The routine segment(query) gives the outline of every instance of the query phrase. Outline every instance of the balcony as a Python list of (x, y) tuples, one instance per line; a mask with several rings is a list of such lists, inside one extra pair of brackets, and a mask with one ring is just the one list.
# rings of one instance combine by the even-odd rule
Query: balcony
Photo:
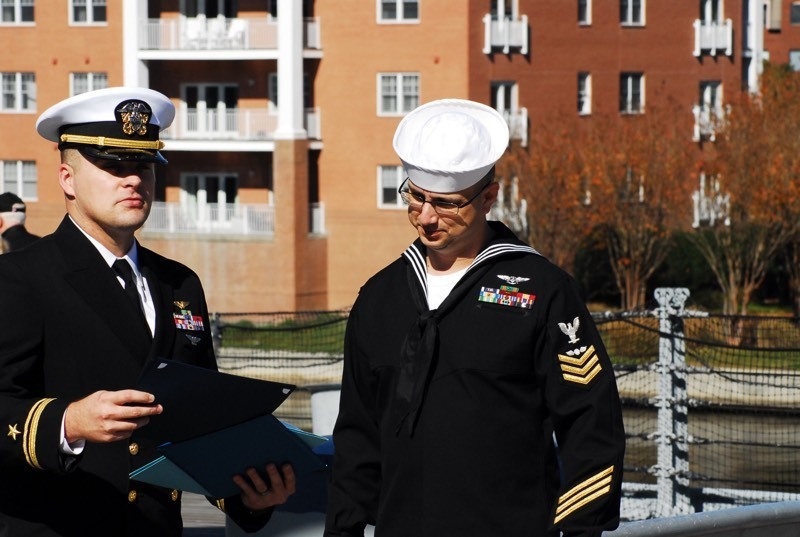
[(491, 14), (486, 14), (483, 18), (485, 33), (484, 45), (482, 51), (485, 54), (491, 54), (494, 49), (502, 49), (504, 54), (508, 54), (512, 48), (518, 49), (522, 55), (527, 55), (529, 48), (529, 32), (528, 17), (525, 15), (520, 16), (518, 20), (507, 17), (497, 20), (493, 20)]
[(692, 109), (694, 120), (693, 141), (697, 142), (703, 140), (714, 142), (716, 137), (717, 128), (724, 115), (722, 108), (715, 108), (703, 105), (695, 105)]
[(145, 233), (227, 235), (274, 236), (275, 221), (274, 206), (266, 204), (221, 204), (217, 203), (195, 204), (188, 204), (165, 202), (154, 202), (150, 215), (141, 231)]
[[(234, 50), (278, 50), (278, 24), (276, 20), (265, 18), (233, 18), (217, 17), (210, 19), (199, 16), (194, 18), (149, 19), (140, 26), (140, 46), (141, 50), (166, 51)], [(304, 20), (303, 44), (306, 49), (321, 50), (320, 27), (318, 18), (309, 18)]]
[[(239, 108), (227, 110), (209, 110), (180, 108), (172, 125), (162, 133), (162, 139), (169, 140), (268, 141), (274, 140), (274, 134), (277, 129), (278, 115), (266, 109), (247, 109)], [(307, 108), (304, 115), (304, 124), (309, 140), (321, 140), (320, 112), (318, 108)]]
[(502, 111), (502, 114), (508, 125), (511, 140), (518, 140), (523, 148), (528, 146), (528, 115), (527, 108), (523, 107), (513, 111), (509, 110)]
[(728, 56), (732, 56), (733, 52), (733, 31), (731, 19), (727, 19), (723, 22), (708, 22), (698, 19), (693, 22), (695, 38), (693, 56), (698, 57), (705, 53), (712, 55), (716, 55), (720, 52), (724, 51), (724, 55)]
[[(235, 235), (261, 237), (273, 237), (275, 229), (275, 206), (268, 204), (223, 204), (217, 203), (191, 204), (168, 202), (153, 202), (153, 206), (149, 217), (142, 229), (144, 233), (207, 235)], [(324, 202), (317, 202), (309, 205), (309, 233), (313, 235), (322, 235), (326, 234)]]

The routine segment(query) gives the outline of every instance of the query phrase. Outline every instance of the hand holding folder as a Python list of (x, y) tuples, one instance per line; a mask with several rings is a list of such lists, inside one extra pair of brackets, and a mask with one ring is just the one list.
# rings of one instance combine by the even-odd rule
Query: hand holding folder
[(166, 360), (157, 360), (146, 367), (136, 388), (154, 394), (157, 402), (164, 407), (164, 412), (140, 430), (142, 435), (165, 442), (157, 449), (161, 456), (130, 473), (131, 479), (217, 498), (232, 496), (241, 492), (232, 479), (234, 474), (242, 474), (250, 467), (262, 471), (269, 462), (280, 466), (285, 463), (291, 464), (297, 477), (297, 492), (279, 509), (298, 512), (324, 509), (327, 468), (323, 457), (315, 453), (314, 449), (330, 450), (330, 442), (327, 438), (311, 434), (280, 421), (271, 414), (295, 388), (291, 385), (240, 377)]

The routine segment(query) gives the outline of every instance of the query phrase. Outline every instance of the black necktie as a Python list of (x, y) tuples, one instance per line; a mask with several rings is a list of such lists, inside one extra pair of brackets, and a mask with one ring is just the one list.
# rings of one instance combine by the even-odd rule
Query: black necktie
[(111, 265), (117, 275), (122, 278), (125, 286), (124, 291), (134, 306), (136, 310), (140, 315), (146, 326), (148, 326), (141, 303), (140, 296), (136, 288), (136, 284), (131, 266), (125, 259), (118, 259)]

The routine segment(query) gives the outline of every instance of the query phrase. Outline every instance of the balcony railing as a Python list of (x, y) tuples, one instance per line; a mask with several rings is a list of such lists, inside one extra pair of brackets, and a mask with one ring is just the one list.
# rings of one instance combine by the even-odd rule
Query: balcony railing
[(528, 143), (528, 115), (527, 108), (523, 107), (515, 111), (503, 111), (502, 114), (508, 124), (510, 133), (510, 138), (513, 140), (519, 140), (522, 147), (527, 147)]
[(143, 228), (143, 232), (181, 234), (210, 234), (274, 236), (275, 220), (274, 206), (266, 204), (229, 204), (209, 203), (202, 205), (165, 202), (154, 202), (150, 215)]
[(732, 19), (727, 19), (723, 22), (707, 22), (696, 18), (693, 24), (695, 33), (694, 48), (693, 54), (697, 57), (701, 56), (705, 52), (715, 56), (720, 51), (724, 51), (725, 56), (732, 56), (733, 38), (733, 34)]
[[(185, 140), (220, 140), (257, 141), (274, 140), (274, 134), (277, 129), (278, 115), (265, 109), (238, 109), (216, 110), (180, 109), (172, 125), (162, 133), (162, 139)], [(305, 109), (304, 124), (309, 139), (316, 140), (321, 140), (320, 112), (317, 108)]]
[(485, 34), (484, 45), (482, 50), (484, 54), (490, 54), (493, 49), (501, 48), (504, 54), (508, 54), (512, 48), (519, 48), (519, 52), (524, 55), (528, 53), (529, 45), (529, 28), (527, 15), (520, 16), (519, 19), (513, 19), (506, 17), (499, 20), (492, 20), (491, 14), (486, 14), (483, 18)]
[[(264, 18), (232, 18), (218, 17), (207, 19), (202, 16), (192, 18), (152, 19), (144, 21), (140, 27), (140, 46), (142, 50), (172, 51), (177, 50), (191, 51), (196, 50), (278, 50), (278, 24), (276, 20)], [(306, 18), (303, 27), (303, 44), (306, 49), (321, 50), (320, 26), (318, 18)]]
[(699, 141), (702, 139), (711, 141), (715, 141), (717, 128), (724, 114), (723, 110), (719, 108), (714, 108), (703, 105), (695, 105), (692, 110), (694, 117), (694, 122), (693, 141)]

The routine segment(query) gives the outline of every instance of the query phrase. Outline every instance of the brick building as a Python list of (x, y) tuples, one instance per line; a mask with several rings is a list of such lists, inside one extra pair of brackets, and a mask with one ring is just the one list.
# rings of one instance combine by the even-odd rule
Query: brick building
[(57, 2), (6, 0), (0, 7), (0, 44), (7, 52), (0, 61), (3, 93), (0, 108), (0, 191), (17, 191), (29, 204), (29, 228), (35, 233), (49, 233), (63, 216), (62, 196), (56, 180), (57, 148), (37, 136), (33, 125), (43, 109), (72, 94), (109, 85), (149, 86), (170, 96), (178, 110), (175, 123), (164, 135), (169, 166), (161, 172), (153, 215), (139, 235), (145, 245), (194, 267), (203, 279), (212, 311), (229, 312), (331, 309), (350, 306), (365, 279), (400, 254), (414, 236), (395, 191), (403, 178), (390, 142), (400, 117), (418, 104), (444, 97), (468, 98), (489, 104), (506, 114), (515, 143), (525, 146), (532, 129), (547, 129), (555, 111), (591, 117), (599, 109), (626, 114), (646, 113), (647, 105), (669, 96), (685, 106), (686, 135), (700, 141), (714, 138), (708, 119), (721, 112), (726, 93), (755, 88), (763, 60), (800, 66), (800, 3), (784, 0), (574, 0), (74, 0)]

